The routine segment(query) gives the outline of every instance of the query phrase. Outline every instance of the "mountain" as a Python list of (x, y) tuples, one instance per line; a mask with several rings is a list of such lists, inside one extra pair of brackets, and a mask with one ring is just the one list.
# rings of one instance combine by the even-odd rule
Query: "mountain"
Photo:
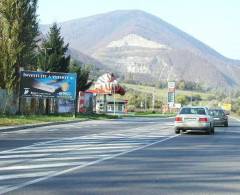
[[(206, 86), (226, 88), (228, 87), (235, 88), (240, 86), (240, 61), (226, 58), (210, 47), (172, 25), (155, 16), (139, 10), (132, 10), (124, 11), (120, 10), (75, 20), (64, 22), (60, 24), (62, 32), (66, 42), (69, 42), (71, 47), (75, 52), (79, 52), (93, 59), (103, 65), (99, 69), (108, 70), (113, 70), (124, 78), (146, 83), (157, 83), (158, 81), (175, 80), (180, 80), (193, 81), (205, 84)], [(42, 32), (45, 33), (49, 26), (42, 26)]]
[(97, 60), (74, 49), (70, 47), (68, 50), (68, 55), (69, 55), (74, 59), (78, 61), (87, 65), (91, 65), (92, 66), (91, 68), (93, 72), (94, 76), (94, 77), (98, 77), (105, 73), (106, 71), (107, 70), (111, 72), (115, 71), (110, 67), (107, 66), (103, 64)]

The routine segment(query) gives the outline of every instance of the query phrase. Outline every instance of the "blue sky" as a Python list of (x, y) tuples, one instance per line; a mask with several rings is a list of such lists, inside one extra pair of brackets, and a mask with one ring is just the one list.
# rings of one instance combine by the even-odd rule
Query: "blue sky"
[(236, 59), (240, 59), (240, 0), (39, 0), (39, 7), (38, 11), (40, 22), (42, 24), (65, 21), (89, 16), (110, 11), (122, 9), (137, 9), (142, 10), (157, 16), (175, 26), (197, 38), (227, 57)]

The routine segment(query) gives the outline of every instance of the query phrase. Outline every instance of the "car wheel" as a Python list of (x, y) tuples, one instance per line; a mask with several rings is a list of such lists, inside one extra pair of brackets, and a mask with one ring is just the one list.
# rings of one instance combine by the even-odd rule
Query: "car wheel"
[(209, 136), (210, 135), (212, 131), (210, 127), (206, 132)]
[(180, 129), (175, 129), (175, 133), (178, 134), (180, 134)]
[(228, 123), (227, 121), (224, 125), (224, 127), (228, 127)]

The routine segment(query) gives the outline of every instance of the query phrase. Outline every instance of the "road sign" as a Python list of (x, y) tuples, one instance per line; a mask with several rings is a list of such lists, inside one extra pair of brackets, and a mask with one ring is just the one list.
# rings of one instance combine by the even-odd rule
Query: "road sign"
[(175, 101), (175, 93), (176, 83), (174, 82), (168, 82), (168, 99), (167, 97), (169, 107), (174, 107)]
[(173, 92), (168, 92), (168, 103), (175, 103), (175, 93)]
[(174, 90), (173, 89), (175, 90), (176, 86), (176, 83), (174, 82), (168, 82), (168, 89)]
[(232, 105), (229, 103), (224, 103), (222, 107), (224, 110), (231, 111)]

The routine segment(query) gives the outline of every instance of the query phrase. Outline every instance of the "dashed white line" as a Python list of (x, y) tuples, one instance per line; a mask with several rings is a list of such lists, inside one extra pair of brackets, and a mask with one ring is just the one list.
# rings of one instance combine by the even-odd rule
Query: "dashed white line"
[(29, 185), (37, 183), (51, 178), (54, 177), (71, 172), (87, 167), (93, 165), (100, 163), (104, 161), (112, 159), (135, 151), (143, 149), (156, 144), (161, 143), (179, 136), (180, 135), (175, 135), (162, 140), (161, 140), (142, 146), (132, 149), (116, 154), (106, 157), (100, 159), (84, 164), (68, 169), (58, 172), (53, 173), (46, 176), (23, 183), (19, 185), (14, 186), (5, 188), (3, 188), (0, 190), (0, 194), (6, 193), (12, 191), (19, 189), (20, 189)]

